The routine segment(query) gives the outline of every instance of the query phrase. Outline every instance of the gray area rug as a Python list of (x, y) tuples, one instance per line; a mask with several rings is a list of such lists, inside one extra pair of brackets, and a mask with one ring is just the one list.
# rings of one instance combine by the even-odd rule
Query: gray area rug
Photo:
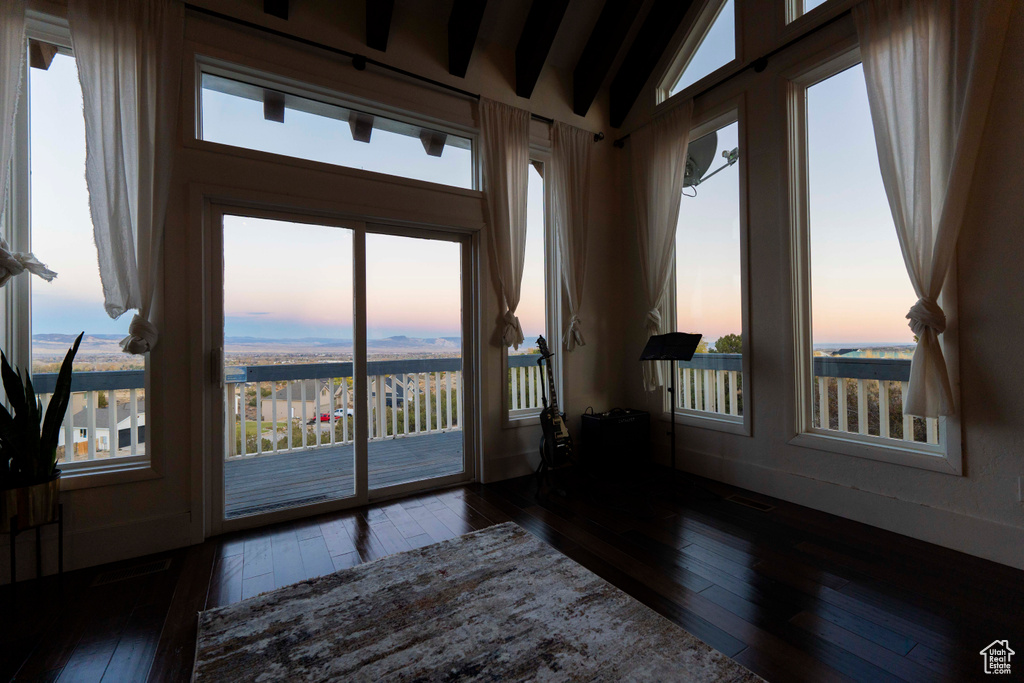
[(684, 681), (762, 681), (749, 671), (514, 524), (508, 523), (423, 548), (393, 555), (337, 573), (276, 590), (239, 603), (200, 613), (194, 681), (317, 681), (340, 680), (381, 681), (608, 681), (631, 680)]

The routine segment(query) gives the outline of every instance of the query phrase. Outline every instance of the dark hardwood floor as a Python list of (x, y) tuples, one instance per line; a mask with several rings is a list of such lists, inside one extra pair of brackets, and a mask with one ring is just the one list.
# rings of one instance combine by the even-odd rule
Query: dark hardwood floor
[[(533, 478), (451, 489), (213, 539), (200, 546), (67, 574), (62, 592), (53, 578), (19, 584), (13, 612), (9, 586), (0, 591), (3, 608), (1, 677), (22, 680), (180, 681), (189, 678), (195, 646), (196, 614), (202, 609), (229, 604), (271, 589), (511, 520), (770, 681), (958, 681), (984, 679), (980, 650), (996, 639), (1024, 648), (1024, 572), (757, 494), (664, 471), (644, 486), (628, 488), (597, 482), (565, 482), (566, 495), (537, 495)], [(94, 587), (98, 574), (170, 558), (168, 569)], [(727, 498), (735, 495), (773, 507), (765, 512)], [(1002, 679), (1024, 679), (1024, 653), (1014, 675)]]

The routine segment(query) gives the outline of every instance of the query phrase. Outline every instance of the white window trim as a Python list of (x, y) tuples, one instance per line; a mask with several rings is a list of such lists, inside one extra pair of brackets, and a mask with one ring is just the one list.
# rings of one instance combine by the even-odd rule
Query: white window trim
[(860, 63), (859, 45), (842, 43), (798, 65), (783, 75), (787, 80), (790, 221), (791, 225), (791, 259), (795, 381), (794, 392), (795, 436), (789, 440), (790, 444), (806, 448), (955, 475), (963, 475), (960, 412), (959, 367), (955, 265), (952, 269), (939, 303), (947, 313), (947, 329), (941, 341), (952, 383), (956, 412), (954, 416), (939, 419), (939, 446), (868, 435), (837, 432), (813, 427), (813, 346), (811, 316), (810, 250), (806, 136), (806, 92), (809, 87)]
[[(740, 154), (736, 166), (739, 174), (740, 248), (739, 252), (741, 280), (741, 317), (743, 390), (744, 396), (743, 415), (737, 416), (676, 407), (674, 415), (676, 424), (747, 436), (752, 436), (752, 388), (750, 359), (749, 280), (748, 242), (749, 238), (746, 126), (744, 100), (740, 97), (726, 101), (711, 109), (701, 113), (696, 119), (690, 133), (691, 141), (734, 123), (738, 124), (738, 143)], [(669, 318), (672, 331), (678, 329), (676, 270), (680, 257), (678, 253), (672, 269), (671, 284), (668, 296)], [(672, 419), (671, 399), (665, 386), (662, 391), (661, 413), (659, 417), (666, 422)]]
[[(550, 151), (531, 144), (531, 161), (539, 161), (545, 165), (544, 193), (545, 313), (545, 323), (548, 333), (548, 348), (554, 353), (552, 368), (561, 411), (566, 413), (562, 357), (564, 350), (561, 339), (562, 286), (559, 255), (554, 230), (552, 199), (552, 186), (549, 180), (551, 157)], [(539, 425), (540, 408), (511, 411), (505, 398), (508, 387), (508, 348), (503, 346), (502, 351), (502, 427), (508, 429)]]
[(673, 38), (672, 45), (678, 45), (674, 52), (668, 51), (671, 57), (661, 65), (661, 74), (654, 92), (656, 110), (660, 112), (661, 106), (670, 101), (679, 102), (688, 99), (708, 86), (718, 82), (734, 71), (739, 69), (742, 63), (742, 20), (743, 4), (742, 0), (734, 0), (734, 35), (735, 55), (732, 60), (699, 79), (674, 95), (670, 91), (680, 79), (724, 7), (727, 0), (703, 0), (696, 8), (692, 8), (682, 22), (682, 37)]
[[(16, 115), (14, 148), (8, 207), (2, 228), (15, 250), (31, 251), (31, 180), (29, 103), (30, 99), (30, 67), (26, 58), (22, 95)], [(123, 456), (86, 461), (73, 461), (61, 465), (61, 490), (73, 490), (125, 483), (160, 477), (159, 458), (152, 452), (148, 429), (145, 455)], [(31, 369), (31, 294), (32, 280), (27, 276), (12, 279), (5, 289), (3, 300), (6, 324), (2, 341), (13, 364), (23, 369)], [(30, 38), (56, 45), (69, 55), (71, 50), (70, 28), (66, 19), (29, 10), (26, 19), (26, 34)], [(148, 353), (145, 357), (145, 392), (149, 398), (151, 382), (150, 361)], [(147, 411), (152, 404), (147, 401)]]
[(780, 33), (781, 40), (785, 42), (846, 11), (862, 0), (826, 0), (820, 5), (811, 9), (805, 13), (801, 11), (802, 0), (785, 0), (785, 25)]

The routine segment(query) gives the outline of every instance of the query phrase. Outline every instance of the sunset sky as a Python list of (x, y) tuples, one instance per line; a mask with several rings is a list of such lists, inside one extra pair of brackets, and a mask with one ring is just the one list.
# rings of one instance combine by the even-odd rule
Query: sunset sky
[[(810, 89), (809, 120), (814, 330), (814, 342), (911, 342), (904, 315), (914, 301), (880, 181), (860, 67)], [(125, 334), (131, 314), (114, 321), (104, 314), (84, 178), (84, 135), (80, 92), (72, 58), (58, 54), (49, 71), (31, 70), (33, 252), (60, 275), (52, 284), (33, 278), (33, 333)], [(346, 230), (234, 218), (225, 231), (227, 333), (232, 336), (351, 336), (351, 239)], [(463, 186), (471, 182), (467, 151), (447, 146), (441, 159), (426, 156), (418, 139), (375, 131), (372, 144), (352, 143), (347, 124), (289, 111), (284, 125), (264, 121), (259, 103), (219, 95), (227, 100), (208, 105), (204, 122), (205, 135), (258, 147), (384, 171), (401, 162), (403, 174)], [(459, 246), (453, 243), (378, 237), (367, 240), (370, 336), (459, 336)], [(679, 232), (687, 253), (680, 261), (680, 328), (701, 332), (710, 339), (739, 329), (738, 167), (732, 167), (700, 187), (697, 199), (684, 198)], [(543, 333), (543, 180), (531, 167), (527, 264), (519, 313), (527, 338)], [(720, 131), (720, 150), (735, 147), (735, 125)]]

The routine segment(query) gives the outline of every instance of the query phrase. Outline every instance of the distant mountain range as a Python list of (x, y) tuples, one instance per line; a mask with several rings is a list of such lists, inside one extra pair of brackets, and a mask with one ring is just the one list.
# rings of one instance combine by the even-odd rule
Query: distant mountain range
[[(253, 337), (226, 337), (224, 350), (228, 353), (337, 353), (352, 352), (352, 339), (318, 338), (281, 339)], [(384, 352), (431, 352), (441, 350), (457, 351), (461, 346), (461, 337), (418, 338), (400, 335), (378, 339), (368, 339), (367, 346), (369, 351)], [(58, 334), (33, 334), (34, 355), (64, 355), (73, 343), (76, 335)], [(119, 342), (124, 335), (92, 334), (83, 337), (79, 355), (121, 353)]]

